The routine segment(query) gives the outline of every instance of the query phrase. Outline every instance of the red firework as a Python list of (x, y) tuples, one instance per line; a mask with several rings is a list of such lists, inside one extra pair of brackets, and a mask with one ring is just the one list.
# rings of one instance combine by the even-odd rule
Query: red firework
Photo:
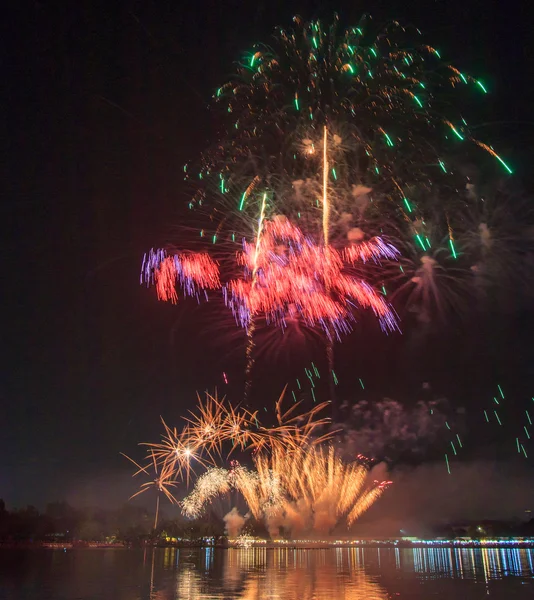
[(255, 316), (265, 317), (268, 322), (284, 327), (288, 318), (299, 316), (309, 327), (321, 326), (329, 336), (335, 331), (336, 336), (350, 331), (355, 307), (370, 308), (379, 319), (383, 330), (397, 329), (396, 319), (388, 303), (365, 281), (358, 275), (357, 263), (372, 260), (376, 262), (382, 258), (396, 258), (398, 253), (394, 247), (377, 238), (351, 246), (341, 251), (329, 246), (318, 246), (285, 218), (277, 218), (271, 221), (265, 221), (259, 238), (253, 245), (245, 242), (243, 250), (238, 256), (238, 263), (244, 266), (245, 278), (230, 281), (224, 288), (226, 300), (240, 325), (247, 328)]

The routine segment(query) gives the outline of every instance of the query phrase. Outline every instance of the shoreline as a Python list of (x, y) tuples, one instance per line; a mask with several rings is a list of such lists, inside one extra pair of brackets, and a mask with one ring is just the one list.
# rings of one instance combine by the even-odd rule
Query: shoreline
[(534, 539), (516, 538), (499, 540), (419, 540), (415, 541), (391, 540), (318, 541), (308, 540), (269, 541), (255, 540), (232, 540), (226, 545), (197, 542), (165, 543), (128, 544), (116, 543), (110, 544), (95, 542), (12, 542), (0, 543), (0, 550), (34, 549), (57, 550), (102, 549), (169, 548), (180, 549), (205, 548), (227, 550), (260, 549), (311, 550), (350, 549), (423, 549), (427, 548), (460, 549), (534, 549)]

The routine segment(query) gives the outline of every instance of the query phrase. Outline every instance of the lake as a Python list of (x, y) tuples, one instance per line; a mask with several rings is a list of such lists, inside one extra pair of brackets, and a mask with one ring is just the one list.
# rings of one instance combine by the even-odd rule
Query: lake
[(441, 599), (469, 600), (486, 598), (522, 600), (534, 598), (534, 549), (402, 548), (339, 548), (317, 549), (264, 548), (222, 549), (93, 549), (48, 550), (0, 550), (0, 600), (169, 600), (180, 599), (199, 600), (232, 599), (255, 600), (324, 600)]

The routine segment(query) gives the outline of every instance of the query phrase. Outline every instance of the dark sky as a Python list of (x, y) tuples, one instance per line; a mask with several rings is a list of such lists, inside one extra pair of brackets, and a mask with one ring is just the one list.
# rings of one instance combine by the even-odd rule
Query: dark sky
[[(158, 304), (153, 291), (138, 286), (139, 265), (144, 250), (175, 240), (187, 196), (182, 183), (182, 165), (208, 143), (212, 126), (206, 107), (213, 89), (232, 71), (232, 62), (256, 40), (266, 40), (275, 25), (289, 25), (293, 14), (328, 17), (336, 9), (345, 21), (353, 22), (367, 9), (377, 18), (396, 17), (416, 24), (428, 39), (471, 72), (479, 74), (491, 90), (480, 121), (507, 122), (488, 129), (517, 168), (517, 177), (530, 187), (534, 53), (527, 2), (486, 3), (475, 0), (366, 2), (216, 1), (176, 2), (81, 1), (75, 2), (16, 2), (3, 16), (2, 92), (1, 219), (3, 248), (0, 401), (0, 494), (12, 505), (72, 497), (83, 503), (85, 490), (109, 488), (125, 467), (120, 451), (135, 453), (137, 442), (157, 437), (160, 413), (171, 422), (193, 405), (193, 390), (221, 383), (221, 372), (241, 373), (239, 338), (233, 337), (229, 348), (211, 339), (218, 325), (184, 309)], [(348, 380), (360, 371), (377, 391), (401, 398), (422, 387), (424, 364), (435, 377), (436, 393), (454, 394), (456, 385), (464, 390), (460, 405), (469, 404), (481, 385), (493, 386), (501, 376), (520, 394), (528, 392), (532, 374), (528, 329), (532, 319), (528, 309), (470, 326), (465, 332), (455, 326), (443, 350), (410, 355), (410, 342), (371, 340), (364, 345), (355, 335), (346, 343), (339, 363)], [(272, 399), (297, 359), (288, 357), (277, 382), (265, 374), (266, 390)], [(471, 337), (490, 335), (472, 347), (468, 364), (464, 341), (468, 331)], [(485, 344), (497, 330), (499, 348)]]

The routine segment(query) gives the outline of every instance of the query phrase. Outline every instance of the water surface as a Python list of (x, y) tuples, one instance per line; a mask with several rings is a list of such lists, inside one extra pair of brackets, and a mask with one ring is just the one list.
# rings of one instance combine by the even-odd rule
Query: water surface
[(436, 599), (472, 600), (485, 598), (522, 600), (534, 598), (534, 549), (427, 549), (362, 548), (296, 549), (285, 548), (211, 549), (93, 549), (52, 550), (0, 550), (0, 600), (223, 600), (239, 599), (248, 600), (378, 600), (431, 598)]

